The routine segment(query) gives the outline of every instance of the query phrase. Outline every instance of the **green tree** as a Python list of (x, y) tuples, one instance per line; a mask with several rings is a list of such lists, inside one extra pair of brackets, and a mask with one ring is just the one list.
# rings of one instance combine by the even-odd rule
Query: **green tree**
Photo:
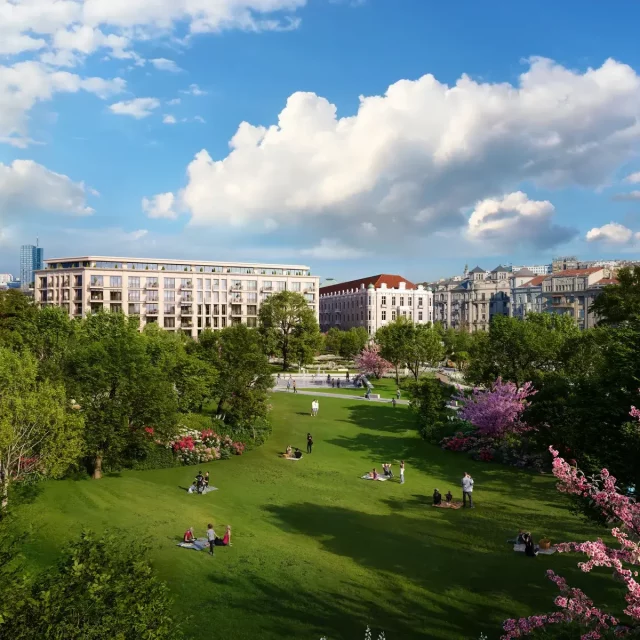
[[(260, 330), (267, 348), (267, 353), (275, 352), (283, 359), (283, 370), (287, 370), (291, 357), (291, 346), (292, 340), (305, 341), (309, 347), (318, 344), (319, 327), (314, 313), (310, 308), (304, 296), (299, 293), (290, 291), (283, 291), (269, 297), (262, 305), (259, 314)], [(299, 345), (297, 350), (301, 350)]]
[(22, 348), (27, 340), (33, 333), (35, 329), (34, 325), (37, 309), (31, 299), (18, 290), (11, 289), (4, 291), (0, 291), (0, 344), (12, 348)]
[(394, 366), (396, 376), (396, 384), (399, 384), (399, 368), (407, 363), (407, 348), (412, 330), (412, 323), (403, 317), (399, 317), (394, 321), (380, 328), (376, 333), (375, 339), (381, 349), (380, 355)]
[(427, 364), (432, 366), (440, 362), (444, 356), (444, 348), (442, 342), (442, 335), (438, 328), (432, 325), (418, 324), (411, 324), (407, 333), (407, 341), (405, 345), (405, 356), (407, 366), (413, 375), (416, 381), (419, 377), (421, 372)]
[(352, 359), (364, 349), (369, 340), (369, 335), (366, 329), (362, 327), (354, 327), (346, 331), (342, 332), (339, 350), (339, 355), (346, 359)]
[(114, 466), (121, 463), (123, 454), (129, 444), (148, 426), (167, 439), (172, 436), (176, 426), (175, 415), (177, 407), (176, 392), (168, 370), (154, 364), (147, 349), (147, 341), (139, 331), (139, 319), (121, 314), (100, 313), (86, 318), (78, 331), (78, 336), (69, 360), (68, 371), (69, 376), (68, 387), (81, 407), (87, 426), (85, 432), (86, 450), (91, 459), (94, 479), (102, 476), (103, 460)]
[(66, 398), (64, 387), (38, 378), (37, 363), (34, 357), (27, 352), (16, 352), (0, 346), (0, 516), (7, 510), (10, 484), (14, 481), (23, 481), (35, 476), (61, 477), (82, 455), (82, 439), (83, 421), (78, 412), (73, 410)]
[(254, 330), (240, 324), (219, 331), (203, 330), (198, 342), (198, 350), (200, 358), (211, 365), (218, 373), (214, 396), (217, 401), (216, 414), (235, 425), (252, 425), (257, 421), (266, 419), (268, 414), (268, 391), (273, 387), (273, 381), (268, 360), (262, 349), (262, 345), (259, 334)]
[(419, 433), (425, 440), (431, 440), (432, 435), (441, 421), (445, 410), (446, 400), (450, 394), (445, 394), (445, 389), (443, 384), (437, 379), (433, 377), (427, 376), (411, 383), (408, 388), (411, 400), (410, 405), (412, 410), (415, 415)]
[[(146, 556), (146, 548), (132, 540), (122, 543), (123, 535), (98, 538), (89, 533), (83, 533), (80, 539), (71, 544), (58, 565), (33, 578), (28, 586), (18, 582), (2, 586), (2, 591), (7, 594), (10, 608), (5, 604), (1, 610), (0, 636), (14, 640), (31, 640), (36, 637), (45, 640), (96, 640), (100, 638), (110, 638), (122, 640), (175, 640), (182, 637), (181, 631), (171, 612), (172, 606), (168, 588), (156, 576)], [(18, 600), (10, 596), (17, 587), (22, 597)]]
[(325, 338), (325, 350), (329, 353), (336, 355), (339, 355), (341, 346), (342, 336), (343, 332), (339, 329), (335, 327), (331, 327), (328, 331)]
[(636, 265), (632, 267), (626, 267), (619, 270), (617, 276), (618, 284), (605, 287), (589, 309), (598, 316), (600, 324), (619, 324), (640, 318), (640, 266)]

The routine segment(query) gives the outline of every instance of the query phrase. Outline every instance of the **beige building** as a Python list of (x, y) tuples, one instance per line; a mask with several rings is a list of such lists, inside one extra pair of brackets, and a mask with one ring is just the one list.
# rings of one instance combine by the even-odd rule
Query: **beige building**
[(416, 323), (423, 323), (433, 322), (433, 296), (431, 290), (421, 285), (416, 285), (398, 275), (380, 274), (378, 275), (328, 286), (320, 288), (320, 325), (323, 333), (334, 327), (346, 330), (355, 327), (365, 327), (370, 335), (374, 335), (378, 328), (402, 316)]
[(35, 279), (35, 300), (42, 306), (54, 305), (62, 307), (74, 318), (101, 311), (120, 312), (141, 317), (141, 328), (150, 323), (155, 323), (170, 331), (182, 331), (196, 338), (204, 328), (216, 329), (239, 323), (255, 328), (261, 303), (276, 292), (287, 290), (302, 293), (318, 318), (318, 300), (319, 278), (311, 275), (309, 266), (106, 257), (86, 256), (45, 260), (45, 269), (37, 271)]

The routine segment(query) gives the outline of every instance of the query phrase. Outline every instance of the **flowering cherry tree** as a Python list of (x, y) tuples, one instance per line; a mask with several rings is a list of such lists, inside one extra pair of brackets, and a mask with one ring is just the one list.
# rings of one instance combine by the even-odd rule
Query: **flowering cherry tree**
[[(615, 577), (626, 585), (627, 591), (625, 597), (627, 605), (624, 611), (636, 624), (640, 624), (640, 585), (637, 580), (638, 571), (632, 568), (640, 565), (640, 505), (634, 499), (620, 493), (616, 485), (616, 479), (604, 468), (598, 476), (587, 478), (583, 473), (560, 457), (556, 450), (550, 447), (550, 451), (553, 456), (553, 473), (559, 481), (557, 487), (559, 491), (588, 499), (613, 526), (611, 533), (619, 544), (619, 548), (611, 548), (600, 539), (581, 543), (571, 542), (556, 545), (559, 552), (579, 552), (587, 555), (587, 560), (577, 565), (586, 573), (597, 567), (607, 567), (612, 569)], [(501, 640), (510, 640), (528, 635), (537, 629), (552, 624), (575, 622), (586, 630), (581, 640), (595, 640), (601, 638), (603, 633), (610, 631), (621, 637), (629, 634), (633, 629), (621, 625), (617, 619), (602, 611), (579, 589), (569, 587), (565, 579), (548, 570), (547, 575), (558, 587), (561, 593), (554, 601), (560, 610), (554, 613), (506, 621), (502, 624), (505, 632)], [(640, 412), (632, 407), (631, 415), (640, 419)]]
[(380, 356), (380, 347), (375, 344), (366, 347), (355, 359), (355, 363), (360, 372), (367, 375), (373, 375), (378, 379), (385, 373), (393, 368), (392, 364)]
[(454, 398), (464, 405), (458, 415), (476, 427), (482, 436), (493, 437), (501, 437), (510, 432), (522, 431), (525, 426), (520, 420), (521, 415), (530, 402), (526, 399), (536, 393), (530, 381), (519, 387), (511, 382), (504, 382), (499, 376), (489, 389), (483, 389), (475, 388), (470, 396), (465, 396), (462, 391)]

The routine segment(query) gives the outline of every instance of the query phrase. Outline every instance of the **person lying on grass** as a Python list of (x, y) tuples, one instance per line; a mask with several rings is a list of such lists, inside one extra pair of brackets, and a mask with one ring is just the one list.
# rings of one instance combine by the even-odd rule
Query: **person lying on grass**
[(434, 491), (433, 496), (433, 506), (437, 506), (441, 505), (442, 501), (442, 496), (437, 487)]
[(214, 541), (214, 546), (232, 546), (231, 541), (231, 526), (227, 525), (225, 534), (223, 538), (216, 537)]
[(286, 449), (284, 454), (281, 455), (286, 458), (291, 458), (292, 456), (292, 448), (290, 444)]

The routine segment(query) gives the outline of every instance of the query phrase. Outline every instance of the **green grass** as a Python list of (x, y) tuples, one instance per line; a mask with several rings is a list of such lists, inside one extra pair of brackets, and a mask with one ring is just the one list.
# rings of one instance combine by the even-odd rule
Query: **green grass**
[[(396, 396), (397, 385), (394, 378), (382, 378), (377, 380), (372, 377), (370, 381), (374, 388), (371, 393), (378, 394), (383, 398), (390, 399)], [(349, 396), (364, 396), (366, 391), (364, 388), (356, 389), (352, 387), (348, 388), (328, 388), (324, 387), (317, 390), (323, 392)], [(401, 390), (401, 399), (409, 400), (408, 392)], [(344, 375), (341, 375), (341, 385), (344, 379)], [(300, 388), (302, 390), (308, 390)]]
[[(477, 638), (482, 630), (495, 640), (503, 618), (551, 610), (556, 588), (545, 578), (545, 570), (553, 568), (596, 598), (596, 602), (621, 602), (621, 590), (606, 572), (584, 575), (577, 568), (577, 557), (556, 555), (531, 559), (513, 552), (504, 541), (522, 527), (530, 527), (536, 536), (547, 535), (553, 540), (582, 539), (595, 531), (567, 511), (566, 499), (555, 491), (553, 478), (470, 461), (466, 457), (431, 446), (416, 438), (409, 410), (339, 398), (322, 400), (320, 417), (309, 417), (309, 396), (273, 394), (274, 434), (266, 445), (243, 456), (203, 466), (220, 490), (206, 496), (187, 495), (185, 491), (198, 469), (194, 467), (124, 473), (98, 481), (72, 480), (42, 483), (40, 494), (16, 509), (21, 528), (31, 534), (23, 549), (28, 562), (40, 567), (54, 562), (63, 544), (86, 527), (99, 531), (117, 527), (125, 529), (127, 537), (149, 541), (153, 560), (161, 577), (169, 583), (189, 638), (227, 640), (301, 638), (317, 640), (324, 634), (333, 640), (361, 638), (366, 625), (386, 632), (387, 640)], [(202, 536), (208, 521), (221, 531), (228, 522), (234, 527), (233, 548), (218, 549), (215, 557), (175, 547), (176, 539), (191, 525)], [(460, 497), (459, 480), (466, 469), (475, 476), (477, 509), (452, 511), (430, 508), (429, 497), (435, 487)], [(407, 464), (406, 482), (366, 482), (358, 477), (380, 463), (404, 458)], [(296, 463), (277, 456), (288, 444), (303, 447), (309, 429), (316, 443), (313, 454)]]

